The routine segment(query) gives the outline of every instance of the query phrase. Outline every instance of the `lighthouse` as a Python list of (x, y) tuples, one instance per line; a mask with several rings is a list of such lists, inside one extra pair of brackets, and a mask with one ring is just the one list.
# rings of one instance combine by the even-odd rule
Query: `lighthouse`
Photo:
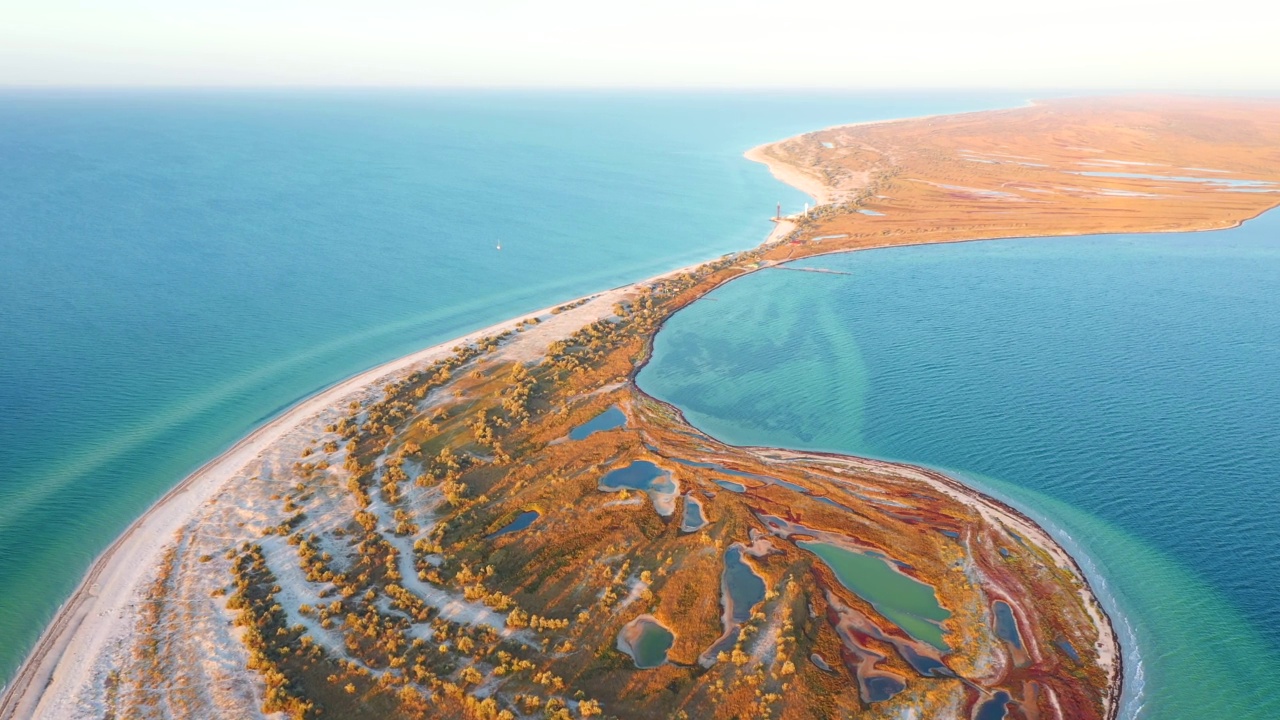
[(781, 206), (780, 201), (777, 206), (775, 221), (781, 221)]

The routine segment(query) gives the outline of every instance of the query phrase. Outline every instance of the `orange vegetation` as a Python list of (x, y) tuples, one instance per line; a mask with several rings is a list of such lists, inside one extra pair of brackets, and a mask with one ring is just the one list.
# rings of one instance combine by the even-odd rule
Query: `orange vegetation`
[[(1010, 718), (1102, 719), (1114, 715), (1121, 672), (1116, 637), (1074, 562), (1029, 519), (934, 472), (873, 460), (723, 445), (689, 427), (675, 409), (643, 394), (631, 382), (663, 320), (718, 285), (778, 260), (866, 247), (1014, 236), (1213, 228), (1240, 222), (1276, 204), (1280, 195), (1170, 179), (1182, 175), (1280, 183), (1280, 103), (1110, 97), (1053, 102), (1020, 109), (829, 129), (758, 148), (753, 155), (825, 199), (787, 238), (631, 289), (610, 319), (595, 321), (552, 344), (535, 363), (504, 354), (523, 326), (409, 373), (347, 410), (294, 457), (245, 482), (220, 534), (202, 533), (195, 521), (166, 565), (186, 569), (197, 552), (211, 581), (178, 583), (160, 574), (146, 616), (182, 622), (141, 628), (133, 661), (108, 677), (107, 714), (201, 716), (203, 696), (178, 692), (201, 678), (187, 661), (203, 652), (193, 608), (209, 608), (210, 598), (236, 623), (263, 707), (301, 717), (779, 717), (902, 717), (908, 707), (926, 717), (969, 717), (999, 689), (1011, 694)], [(873, 552), (930, 589), (948, 616), (940, 623), (946, 650), (915, 636), (838, 579), (802, 542), (813, 537), (857, 552)], [(620, 631), (640, 616), (651, 616), (675, 635), (665, 664), (642, 670), (617, 645)], [(673, 483), (671, 516), (643, 491), (601, 491), (603, 476), (638, 459), (654, 463)], [(724, 606), (722, 579), (731, 549), (764, 584), (764, 596), (732, 620)], [(625, 412), (627, 425), (571, 441), (569, 431), (613, 405)], [(998, 638), (993, 614), (998, 602), (1010, 607), (1023, 647)], [(680, 517), (696, 497), (707, 525), (685, 532)], [(523, 512), (539, 518), (521, 532), (494, 535)], [(1088, 176), (1093, 171), (1153, 173), (1157, 179)]]
[[(1056, 100), (1024, 108), (833, 128), (758, 147), (752, 156), (809, 180), (822, 182), (832, 202), (814, 212), (804, 224), (799, 239), (844, 234), (848, 237), (823, 240), (795, 255), (844, 249), (985, 238), (1129, 232), (1178, 231), (1230, 227), (1279, 203), (1280, 193), (1243, 191), (1208, 183), (1158, 179), (1101, 177), (1076, 174), (1082, 172), (1108, 172), (1280, 183), (1280, 102), (1146, 97)], [(779, 247), (769, 257), (785, 258), (793, 248)], [(858, 213), (859, 208), (884, 214), (879, 216)]]

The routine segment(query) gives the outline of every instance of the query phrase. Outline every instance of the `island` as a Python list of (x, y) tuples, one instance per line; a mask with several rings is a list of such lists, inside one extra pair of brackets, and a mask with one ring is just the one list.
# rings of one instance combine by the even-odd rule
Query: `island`
[(533, 313), (370, 370), (299, 403), (181, 482), (107, 550), (54, 620), (0, 701), (3, 718), (293, 717), (297, 718), (868, 717), (1079, 719), (1116, 717), (1124, 676), (1119, 639), (1077, 562), (1044, 530), (1021, 512), (934, 470), (864, 458), (724, 444), (687, 424), (679, 409), (644, 394), (633, 382), (666, 318), (724, 283), (804, 257), (887, 246), (1033, 236), (1213, 229), (1240, 223), (1280, 203), (1280, 103), (1229, 99), (1109, 97), (1055, 100), (1015, 109), (837, 127), (754, 148), (747, 155), (816, 199), (815, 209), (775, 220), (774, 233), (759, 247)]

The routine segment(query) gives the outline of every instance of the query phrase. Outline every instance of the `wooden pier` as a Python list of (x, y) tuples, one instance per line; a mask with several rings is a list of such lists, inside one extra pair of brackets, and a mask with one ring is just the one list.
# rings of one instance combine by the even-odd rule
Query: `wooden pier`
[(852, 273), (824, 268), (793, 267), (785, 265), (771, 265), (770, 268), (784, 270), (808, 272), (842, 275), (852, 275)]

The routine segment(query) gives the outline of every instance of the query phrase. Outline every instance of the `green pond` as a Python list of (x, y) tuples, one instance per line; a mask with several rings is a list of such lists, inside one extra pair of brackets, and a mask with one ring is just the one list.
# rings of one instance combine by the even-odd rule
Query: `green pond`
[(844, 586), (873, 605), (878, 612), (915, 638), (928, 643), (944, 652), (949, 651), (940, 623), (951, 615), (939, 605), (933, 588), (897, 571), (885, 560), (872, 554), (853, 551), (833, 544), (816, 541), (801, 541), (796, 544), (815, 554), (829, 567)]
[[(631, 655), (637, 668), (648, 669), (657, 667), (666, 662), (668, 653), (674, 642), (674, 636), (672, 632), (650, 617), (642, 617), (631, 622), (627, 627), (639, 625), (638, 635), (633, 644), (619, 636), (619, 647)], [(622, 634), (628, 632), (625, 627)]]

